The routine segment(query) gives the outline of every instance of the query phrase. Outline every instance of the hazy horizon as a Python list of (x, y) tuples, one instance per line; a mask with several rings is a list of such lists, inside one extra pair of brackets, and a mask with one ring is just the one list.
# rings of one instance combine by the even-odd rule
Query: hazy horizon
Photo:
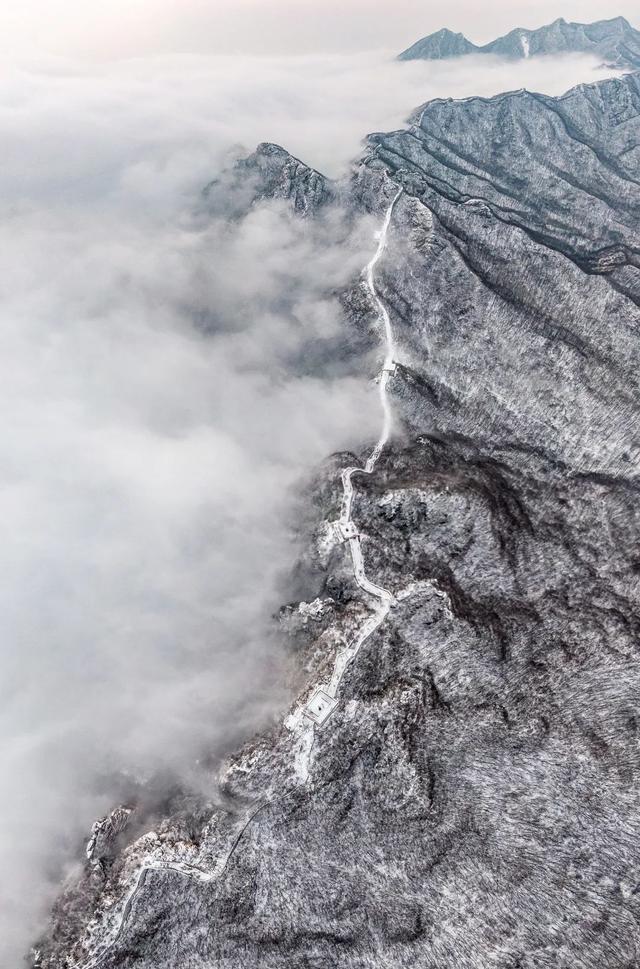
[(100, 11), (77, 0), (23, 0), (19, 8), (0, 10), (0, 46), (8, 57), (46, 53), (63, 56), (112, 57), (133, 57), (159, 53), (221, 53), (239, 55), (279, 55), (355, 52), (377, 49), (399, 52), (420, 38), (443, 27), (462, 32), (472, 41), (482, 44), (515, 27), (536, 28), (561, 16), (568, 20), (587, 22), (624, 15), (633, 23), (638, 9), (627, 0), (619, 0), (614, 10), (606, 0), (577, 0), (501, 3), (481, 7), (466, 0), (453, 0), (443, 9), (432, 10), (419, 0), (397, 0), (392, 7), (383, 2), (325, 0), (321, 5), (311, 0), (215, 0), (116, 0)]

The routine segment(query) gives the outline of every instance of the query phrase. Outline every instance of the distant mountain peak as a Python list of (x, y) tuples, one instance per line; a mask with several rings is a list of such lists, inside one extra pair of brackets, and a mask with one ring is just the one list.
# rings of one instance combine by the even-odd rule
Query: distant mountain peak
[(424, 38), (399, 56), (399, 60), (426, 59), (443, 59), (460, 56), (475, 52), (479, 49), (460, 32), (456, 33), (447, 28), (442, 28), (436, 32)]
[(537, 29), (515, 28), (506, 34), (483, 46), (475, 45), (461, 33), (457, 33), (445, 28), (423, 38), (399, 55), (399, 60), (433, 59), (446, 59), (472, 54), (492, 54), (513, 59), (522, 59), (538, 55), (568, 53), (590, 53), (602, 58), (604, 63), (616, 68), (640, 69), (640, 32), (633, 28), (624, 16), (587, 24), (568, 22), (562, 17)]

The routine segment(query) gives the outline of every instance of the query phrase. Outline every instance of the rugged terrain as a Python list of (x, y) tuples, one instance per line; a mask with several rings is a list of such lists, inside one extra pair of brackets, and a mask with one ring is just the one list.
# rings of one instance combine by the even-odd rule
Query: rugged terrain
[(589, 53), (602, 58), (603, 62), (614, 67), (638, 69), (640, 65), (640, 32), (634, 29), (623, 16), (588, 24), (568, 22), (562, 18), (540, 28), (532, 30), (517, 28), (489, 43), (481, 46), (475, 45), (460, 33), (453, 32), (445, 28), (423, 38), (399, 55), (399, 60), (440, 59), (475, 54), (489, 54), (515, 59), (545, 54), (549, 55), (567, 53)]
[(363, 275), (343, 297), (346, 344), (385, 348), (378, 297), (389, 315), (395, 346), (386, 386), (394, 407), (395, 431), (370, 474), (355, 473), (353, 510), (368, 579), (394, 601), (343, 672), (332, 714), (321, 726), (304, 717), (305, 703), (331, 679), (335, 658), (355, 642), (379, 604), (354, 576), (354, 563), (335, 526), (344, 505), (342, 468), (365, 465), (374, 444), (364, 442), (362, 455), (333, 455), (311, 489), (308, 553), (297, 569), (306, 600), (285, 607), (280, 618), (297, 672), (298, 695), (287, 718), (229, 759), (213, 782), (210, 802), (176, 795), (152, 820), (124, 809), (97, 826), (82, 879), (66, 886), (34, 961), (47, 969), (76, 966), (129, 969), (371, 967), (449, 969), (630, 969), (640, 964), (640, 716), (639, 708), (640, 436), (637, 361), (640, 349), (639, 216), (640, 79), (634, 75), (573, 90), (559, 100), (518, 91), (492, 99), (430, 102), (403, 131), (370, 136), (365, 154), (342, 183), (332, 183), (277, 146), (265, 145), (208, 189), (211, 204), (239, 184), (251, 184), (251, 197), (288, 199), (298, 218), (320, 218), (327, 205), (389, 221), (372, 289)]

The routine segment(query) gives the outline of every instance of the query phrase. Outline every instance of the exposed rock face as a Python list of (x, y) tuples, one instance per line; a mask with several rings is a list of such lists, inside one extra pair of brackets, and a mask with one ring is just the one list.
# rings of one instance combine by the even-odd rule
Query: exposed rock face
[(557, 54), (570, 52), (595, 54), (610, 66), (636, 69), (640, 67), (640, 32), (634, 29), (624, 17), (618, 17), (590, 24), (570, 23), (561, 18), (536, 30), (517, 28), (505, 35), (483, 46), (478, 46), (469, 41), (462, 35), (443, 29), (422, 39), (399, 55), (399, 60), (436, 59), (455, 57), (472, 53), (481, 54), (491, 54), (516, 59), (543, 54)]
[[(377, 967), (447, 969), (633, 969), (640, 955), (640, 709), (640, 474), (640, 435), (637, 145), (640, 141), (638, 77), (576, 89), (558, 100), (523, 93), (427, 105), (407, 131), (371, 136), (368, 151), (347, 182), (335, 187), (283, 152), (262, 147), (248, 164), (266, 174), (265, 187), (309, 217), (328, 197), (381, 218), (398, 191), (385, 253), (376, 269), (376, 284), (395, 332), (397, 366), (391, 380), (397, 433), (371, 476), (357, 475), (355, 509), (368, 577), (398, 597), (388, 616), (346, 671), (335, 710), (307, 748), (289, 720), (227, 762), (216, 795), (190, 827), (178, 812), (104, 865), (102, 888), (93, 891), (91, 932), (72, 904), (63, 909), (38, 961), (50, 969), (78, 964), (106, 969)], [(327, 676), (337, 652), (361, 630), (373, 604), (355, 583), (350, 559), (327, 523), (337, 519), (342, 496), (339, 470), (367, 456), (336, 455), (320, 475), (312, 500), (317, 515), (306, 565), (309, 601), (282, 613), (305, 682), (294, 711)], [(359, 323), (376, 338), (375, 309), (360, 283), (344, 300), (360, 310)], [(82, 896), (95, 872), (66, 896)]]

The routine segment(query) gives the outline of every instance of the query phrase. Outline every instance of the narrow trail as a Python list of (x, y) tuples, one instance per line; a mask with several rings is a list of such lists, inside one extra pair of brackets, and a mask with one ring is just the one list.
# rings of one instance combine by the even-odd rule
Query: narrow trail
[[(307, 704), (287, 720), (286, 725), (297, 736), (298, 746), (296, 773), (300, 782), (306, 783), (309, 773), (309, 761), (317, 727), (323, 725), (338, 704), (337, 696), (345, 671), (367, 641), (382, 624), (397, 600), (390, 591), (371, 582), (366, 575), (360, 538), (352, 516), (354, 491), (352, 479), (355, 474), (372, 474), (390, 436), (392, 427), (392, 412), (388, 397), (388, 383), (395, 370), (395, 346), (390, 316), (376, 289), (375, 269), (386, 248), (388, 233), (395, 207), (403, 192), (401, 187), (387, 208), (382, 226), (377, 235), (378, 244), (376, 252), (363, 271), (365, 282), (377, 310), (379, 322), (383, 325), (385, 354), (382, 370), (378, 378), (379, 395), (383, 414), (382, 428), (378, 440), (363, 467), (348, 467), (341, 472), (343, 491), (340, 517), (336, 525), (342, 540), (349, 543), (355, 581), (364, 592), (378, 602), (354, 640), (336, 658), (330, 683), (317, 689)], [(245, 832), (257, 815), (270, 804), (290, 795), (286, 793), (275, 797), (268, 797), (251, 807), (237, 827), (237, 832), (227, 852), (222, 855), (213, 869), (206, 870), (193, 863), (179, 860), (152, 860), (141, 866), (123, 906), (121, 915), (110, 939), (103, 943), (89, 961), (70, 965), (72, 969), (98, 969), (121, 938), (138, 894), (143, 887), (150, 871), (171, 871), (205, 884), (217, 881), (224, 875), (230, 860)]]
[(317, 690), (307, 706), (307, 713), (319, 726), (326, 720), (337, 704), (337, 694), (346, 669), (366, 642), (385, 620), (391, 608), (398, 601), (390, 591), (371, 582), (366, 575), (360, 537), (352, 515), (354, 493), (353, 476), (359, 474), (372, 474), (390, 436), (392, 427), (392, 412), (388, 397), (388, 383), (395, 370), (395, 343), (389, 313), (376, 288), (375, 279), (375, 269), (386, 248), (388, 233), (395, 207), (403, 192), (401, 187), (387, 208), (382, 226), (378, 234), (378, 248), (364, 271), (365, 282), (377, 310), (378, 318), (383, 327), (385, 353), (383, 367), (378, 379), (379, 394), (383, 416), (382, 427), (379, 438), (363, 467), (348, 467), (341, 472), (343, 491), (341, 513), (337, 525), (343, 540), (348, 540), (356, 583), (367, 594), (378, 601), (372, 616), (367, 620), (354, 641), (337, 656), (331, 681), (325, 690)]

